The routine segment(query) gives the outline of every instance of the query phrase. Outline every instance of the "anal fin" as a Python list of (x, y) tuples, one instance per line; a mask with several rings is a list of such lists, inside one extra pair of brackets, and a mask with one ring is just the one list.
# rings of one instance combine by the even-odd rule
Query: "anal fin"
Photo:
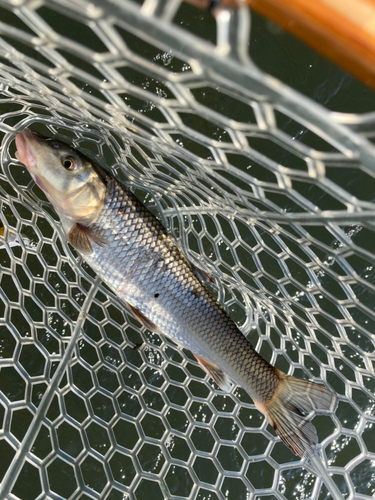
[(86, 253), (91, 253), (93, 252), (91, 241), (99, 245), (99, 246), (103, 246), (107, 243), (103, 239), (92, 231), (89, 226), (85, 226), (79, 223), (77, 223), (72, 226), (67, 236), (68, 242), (79, 251)]
[(199, 363), (202, 367), (210, 376), (219, 387), (223, 390), (230, 391), (230, 383), (229, 379), (222, 369), (208, 359), (194, 353), (194, 355)]
[(148, 318), (137, 308), (128, 303), (126, 303), (126, 304), (128, 308), (138, 321), (146, 328), (151, 331), (156, 332), (159, 330), (158, 326), (154, 323)]

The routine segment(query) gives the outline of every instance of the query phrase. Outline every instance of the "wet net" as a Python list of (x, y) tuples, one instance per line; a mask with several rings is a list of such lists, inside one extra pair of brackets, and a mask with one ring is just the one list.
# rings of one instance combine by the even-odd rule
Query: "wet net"
[[(374, 380), (375, 281), (374, 254), (375, 188), (374, 114), (332, 113), (260, 70), (247, 55), (251, 21), (247, 10), (219, 12), (216, 17), (217, 43), (193, 33), (195, 26), (182, 26), (179, 2), (147, 1), (142, 5), (123, 1), (1, 0), (0, 7), (0, 129), (2, 135), (0, 185), (1, 206), (0, 369), (0, 498), (18, 499), (138, 499), (322, 500), (327, 498), (368, 499), (375, 493)], [(53, 211), (22, 165), (15, 158), (14, 134), (28, 126), (47, 135), (56, 134), (112, 170), (164, 223), (191, 261), (214, 278), (213, 291), (263, 357), (285, 372), (326, 384), (338, 393), (340, 402), (335, 415), (315, 417), (321, 467), (293, 455), (281, 442), (242, 389), (234, 386), (228, 394), (219, 390), (190, 355), (166, 339), (146, 331), (68, 245)]]

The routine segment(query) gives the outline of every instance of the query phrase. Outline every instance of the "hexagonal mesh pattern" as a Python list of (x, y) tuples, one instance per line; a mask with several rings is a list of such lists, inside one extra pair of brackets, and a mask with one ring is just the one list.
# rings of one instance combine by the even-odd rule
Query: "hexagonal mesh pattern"
[[(2, 170), (0, 178), (2, 236), (0, 306), (1, 498), (100, 499), (308, 499), (343, 498), (369, 499), (374, 493), (374, 326), (375, 269), (374, 265), (375, 167), (371, 133), (372, 115), (344, 115), (329, 112), (259, 71), (247, 58), (248, 13), (223, 13), (217, 17), (219, 40), (216, 48), (172, 22), (176, 2), (146, 2), (143, 7), (124, 1), (0, 1), (0, 117)], [(314, 419), (321, 445), (319, 460), (329, 475), (316, 471), (317, 465), (294, 457), (276, 436), (242, 389), (234, 386), (228, 394), (218, 390), (190, 355), (163, 338), (146, 332), (67, 244), (54, 212), (14, 155), (14, 134), (27, 125), (48, 135), (57, 133), (109, 168), (159, 215), (191, 261), (208, 271), (215, 280), (214, 292), (262, 355), (282, 371), (324, 382), (340, 394), (337, 414)]]

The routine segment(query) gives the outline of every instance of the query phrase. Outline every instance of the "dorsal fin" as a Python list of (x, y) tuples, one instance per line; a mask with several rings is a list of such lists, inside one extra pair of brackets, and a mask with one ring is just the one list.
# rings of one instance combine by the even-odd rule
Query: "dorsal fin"
[(222, 369), (208, 359), (194, 353), (194, 355), (202, 367), (210, 376), (219, 387), (223, 390), (230, 391), (230, 383), (229, 379)]
[(91, 230), (90, 226), (85, 226), (79, 223), (75, 223), (70, 230), (67, 236), (68, 242), (73, 246), (79, 251), (86, 253), (92, 253), (93, 249), (92, 248), (91, 241), (92, 241), (100, 246), (104, 246), (106, 243), (101, 237), (96, 234)]
[(212, 283), (214, 283), (214, 281), (213, 279), (208, 272), (198, 267), (194, 264), (190, 263), (192, 270), (194, 274), (202, 283), (206, 283), (208, 281)]

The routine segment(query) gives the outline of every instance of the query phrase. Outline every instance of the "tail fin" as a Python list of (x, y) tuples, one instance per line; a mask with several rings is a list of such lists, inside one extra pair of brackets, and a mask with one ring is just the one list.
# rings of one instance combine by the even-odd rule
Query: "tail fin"
[(272, 398), (265, 402), (256, 402), (257, 407), (266, 417), (284, 443), (297, 455), (303, 457), (310, 456), (314, 453), (317, 442), (317, 435), (316, 430), (311, 421), (314, 415), (329, 412), (334, 412), (337, 407), (338, 400), (336, 394), (325, 387), (312, 382), (299, 379), (278, 372), (279, 380), (279, 384)]

